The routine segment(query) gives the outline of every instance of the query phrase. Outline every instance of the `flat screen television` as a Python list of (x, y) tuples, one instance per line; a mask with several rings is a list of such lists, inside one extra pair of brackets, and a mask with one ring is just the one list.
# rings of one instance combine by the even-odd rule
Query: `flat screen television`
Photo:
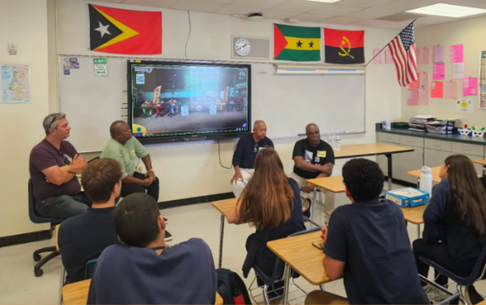
[(133, 135), (143, 143), (161, 143), (185, 141), (211, 140), (232, 137), (238, 137), (250, 131), (251, 113), (251, 65), (201, 63), (128, 60), (128, 123), (131, 127)]

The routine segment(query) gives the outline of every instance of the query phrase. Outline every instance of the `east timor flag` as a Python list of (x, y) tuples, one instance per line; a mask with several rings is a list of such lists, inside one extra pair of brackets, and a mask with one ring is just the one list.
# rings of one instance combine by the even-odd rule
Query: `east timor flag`
[(274, 24), (274, 59), (280, 60), (299, 61), (321, 61), (321, 28), (317, 27), (304, 27)]
[(365, 62), (364, 53), (364, 31), (351, 31), (339, 30), (324, 28), (325, 52), (325, 62), (335, 64), (360, 64)]
[(96, 5), (88, 4), (89, 22), (89, 49), (95, 51), (119, 54), (162, 54), (162, 17), (161, 12), (138, 11), (112, 8)]

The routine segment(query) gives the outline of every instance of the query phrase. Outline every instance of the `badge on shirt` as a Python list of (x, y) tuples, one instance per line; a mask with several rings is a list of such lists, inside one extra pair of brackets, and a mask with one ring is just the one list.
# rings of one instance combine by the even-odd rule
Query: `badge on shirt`
[(259, 147), (259, 150), (266, 149), (268, 147)]
[(305, 150), (304, 160), (309, 163), (312, 163), (313, 156), (313, 152)]
[(137, 156), (136, 155), (134, 148), (131, 152), (133, 155), (133, 156)]
[(327, 151), (317, 151), (317, 156), (321, 158), (326, 158), (327, 154)]

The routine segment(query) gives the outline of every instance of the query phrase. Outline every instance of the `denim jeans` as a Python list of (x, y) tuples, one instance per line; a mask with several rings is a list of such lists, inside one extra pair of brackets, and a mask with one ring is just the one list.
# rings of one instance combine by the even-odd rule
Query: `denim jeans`
[(82, 214), (93, 204), (83, 191), (73, 196), (64, 195), (56, 197), (52, 197), (40, 202), (36, 202), (35, 206), (38, 213), (43, 216), (48, 217), (64, 220), (68, 218)]

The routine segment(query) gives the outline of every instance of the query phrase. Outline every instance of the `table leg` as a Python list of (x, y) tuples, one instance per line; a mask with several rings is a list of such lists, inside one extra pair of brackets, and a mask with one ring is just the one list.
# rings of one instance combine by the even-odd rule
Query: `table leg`
[(311, 219), (314, 215), (315, 206), (316, 204), (317, 192), (317, 187), (314, 187), (313, 192), (313, 197), (312, 202), (311, 213), (309, 218)]
[(486, 166), (483, 166), (483, 177), (486, 173)]
[(290, 280), (290, 273), (291, 275), (290, 266), (287, 264), (285, 264), (284, 275), (284, 288), (283, 303), (284, 305), (289, 304), (288, 301), (289, 288)]
[(392, 189), (392, 154), (386, 154), (388, 166), (388, 191), (391, 191)]
[(417, 235), (418, 233), (417, 238), (420, 239), (420, 231), (421, 233), (420, 228), (420, 224), (418, 224), (417, 227), (418, 228)]
[(220, 234), (220, 239), (219, 256), (219, 261), (218, 268), (222, 268), (223, 247), (224, 229), (225, 221), (225, 217), (222, 213), (221, 217)]

